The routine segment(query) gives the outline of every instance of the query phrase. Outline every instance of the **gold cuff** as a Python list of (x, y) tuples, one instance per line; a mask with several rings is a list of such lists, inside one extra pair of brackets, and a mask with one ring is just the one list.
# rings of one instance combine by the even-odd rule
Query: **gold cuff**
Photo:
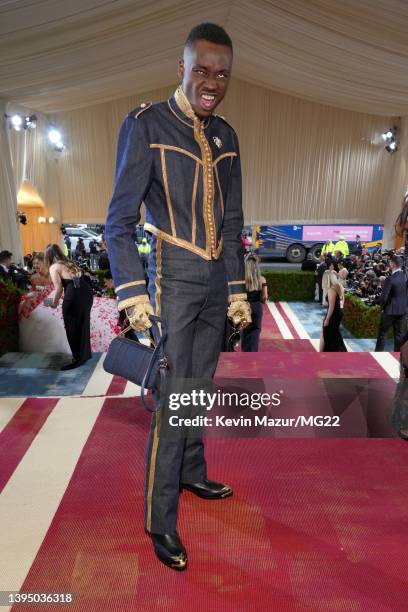
[(134, 286), (142, 285), (146, 285), (146, 281), (144, 280), (137, 280), (139, 281), (134, 281), (122, 284), (117, 287), (115, 287), (115, 291), (117, 292), (123, 289)]
[(229, 295), (229, 302), (242, 301), (246, 301), (247, 299), (247, 293), (242, 293), (238, 294), (233, 294)]
[(118, 302), (118, 310), (121, 311), (125, 309), (135, 305), (138, 304), (150, 303), (148, 294), (144, 294), (142, 295), (136, 296), (125, 299)]

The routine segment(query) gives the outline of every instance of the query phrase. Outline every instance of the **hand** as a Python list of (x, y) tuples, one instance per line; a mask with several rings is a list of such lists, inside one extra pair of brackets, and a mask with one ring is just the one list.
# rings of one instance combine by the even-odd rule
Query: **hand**
[(328, 327), (329, 323), (329, 320), (326, 318), (324, 321), (324, 322), (323, 326), (326, 327)]
[(238, 300), (230, 303), (227, 313), (228, 317), (235, 327), (239, 326), (242, 330), (249, 325), (252, 321), (251, 314), (251, 308), (249, 303), (245, 300)]
[(136, 331), (144, 332), (148, 330), (152, 325), (149, 319), (149, 315), (153, 315), (154, 311), (152, 307), (147, 298), (145, 302), (137, 304), (126, 309), (126, 313), (128, 317), (129, 321), (129, 325)]

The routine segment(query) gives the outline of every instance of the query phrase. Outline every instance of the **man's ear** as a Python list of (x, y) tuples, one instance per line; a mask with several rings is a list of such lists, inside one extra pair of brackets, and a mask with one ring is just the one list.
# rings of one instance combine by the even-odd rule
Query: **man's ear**
[(178, 75), (180, 82), (183, 80), (184, 76), (184, 60), (182, 59), (180, 59), (178, 63)]

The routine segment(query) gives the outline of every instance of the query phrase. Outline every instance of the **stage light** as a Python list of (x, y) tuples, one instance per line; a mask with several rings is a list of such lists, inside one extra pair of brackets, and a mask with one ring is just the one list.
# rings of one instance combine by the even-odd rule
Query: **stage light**
[(27, 223), (27, 218), (26, 213), (22, 212), (20, 213), (18, 213), (18, 219), (19, 221), (22, 225), (26, 225)]
[(385, 148), (389, 153), (393, 153), (397, 151), (398, 149), (398, 143), (395, 141), (393, 141), (389, 143)]
[(387, 142), (392, 140), (394, 136), (395, 132), (395, 128), (394, 130), (390, 128), (387, 132), (382, 133), (382, 137), (383, 141)]
[(22, 128), (23, 124), (23, 120), (21, 116), (17, 114), (11, 117), (11, 123), (13, 127), (16, 131), (20, 131)]
[(55, 218), (51, 216), (50, 218), (49, 216), (48, 222), (51, 224), (55, 223)]
[(54, 129), (50, 129), (48, 133), (48, 137), (51, 143), (55, 145), (57, 145), (57, 143), (61, 142), (61, 135), (59, 131), (53, 128)]
[(26, 116), (25, 119), (25, 129), (35, 129), (37, 126), (37, 116), (33, 114), (34, 115)]
[(398, 150), (397, 127), (395, 126), (389, 129), (381, 134), (382, 139), (386, 144), (385, 148), (387, 152), (392, 154)]
[(41, 224), (47, 223), (46, 222), (46, 218), (41, 216), (38, 219), (38, 223)]
[(56, 143), (54, 148), (59, 152), (61, 152), (65, 149), (65, 145), (61, 142), (63, 141), (60, 141)]

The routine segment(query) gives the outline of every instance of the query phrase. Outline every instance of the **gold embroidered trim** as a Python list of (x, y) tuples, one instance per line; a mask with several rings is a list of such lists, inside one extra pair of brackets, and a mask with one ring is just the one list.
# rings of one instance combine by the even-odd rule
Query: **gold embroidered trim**
[(246, 293), (243, 293), (239, 294), (233, 294), (229, 295), (229, 300), (230, 302), (241, 301), (246, 301), (247, 299), (247, 295)]
[(217, 249), (215, 258), (218, 259), (220, 256), (222, 252), (223, 246), (223, 238), (222, 236)]
[(121, 290), (129, 287), (141, 285), (145, 285), (147, 281), (143, 280), (137, 280), (139, 281), (134, 281), (122, 284), (117, 287), (115, 287), (115, 291), (117, 292)]
[(206, 260), (211, 260), (211, 253), (197, 246), (192, 244), (186, 240), (173, 236), (157, 228), (149, 223), (145, 223), (144, 226), (145, 230), (151, 233), (160, 238), (164, 241), (186, 249), (191, 251)]
[(167, 102), (170, 110), (175, 117), (181, 122), (185, 125), (190, 128), (193, 128), (193, 125), (191, 125), (178, 116), (171, 106), (169, 99)]
[(196, 117), (194, 124), (194, 137), (200, 147), (203, 163), (203, 215), (206, 237), (206, 244), (210, 253), (215, 256), (217, 251), (216, 242), (214, 212), (214, 175), (212, 161), (212, 152), (204, 132), (203, 126)]
[(194, 160), (200, 164), (202, 164), (202, 161), (196, 156), (189, 151), (185, 149), (176, 146), (157, 143), (151, 143), (153, 144), (149, 144), (150, 148), (155, 148), (174, 151), (179, 152), (185, 155), (190, 157)]
[(174, 219), (172, 203), (171, 201), (169, 187), (168, 183), (167, 170), (166, 166), (165, 153), (163, 148), (160, 149), (163, 180), (167, 204), (169, 213), (171, 228), (173, 236), (176, 236), (176, 232)]
[(193, 245), (195, 245), (196, 235), (196, 200), (198, 183), (199, 169), (199, 163), (196, 163), (195, 169), (193, 189), (192, 200), (192, 236), (191, 240)]
[(138, 111), (134, 116), (135, 119), (139, 117), (139, 115), (152, 106), (152, 102), (148, 102), (150, 103), (145, 104), (145, 106)]
[(155, 425), (153, 435), (153, 439), (151, 451), (150, 462), (148, 485), (147, 502), (147, 511), (146, 528), (149, 533), (151, 529), (152, 517), (152, 496), (153, 492), (155, 471), (157, 454), (158, 448), (159, 436), (159, 432), (160, 412), (155, 412)]
[(237, 285), (244, 284), (247, 282), (244, 280), (240, 281), (232, 281), (228, 282), (228, 285)]
[(177, 104), (182, 112), (189, 118), (194, 121), (197, 117), (194, 112), (183, 90), (181, 85), (179, 85), (176, 90), (174, 97)]
[(228, 152), (221, 155), (213, 161), (213, 166), (216, 166), (221, 159), (228, 157), (234, 158), (232, 157), (237, 157), (237, 153), (233, 152)]
[(149, 297), (147, 294), (145, 294), (128, 298), (127, 298), (118, 302), (118, 310), (121, 311), (137, 304), (144, 303), (149, 303)]
[(156, 267), (155, 288), (156, 288), (155, 295), (155, 306), (156, 316), (160, 316), (161, 310), (161, 286), (162, 264), (162, 250), (161, 246), (162, 240), (159, 236), (157, 239), (156, 263)]
[(220, 182), (219, 177), (217, 166), (213, 164), (215, 174), (218, 187), (220, 196), (221, 212), (221, 218), (223, 221), (224, 215), (224, 202), (223, 195)]
[[(196, 119), (200, 120), (198, 116), (196, 116), (186, 96), (185, 95), (181, 85), (176, 89), (174, 96), (177, 105), (181, 111), (185, 115), (193, 121)], [(167, 103), (171, 112), (177, 119), (190, 128), (192, 128), (195, 126), (188, 123), (178, 116), (177, 114), (171, 106), (169, 99)], [(207, 128), (210, 122), (210, 116), (208, 119), (204, 119), (202, 123), (205, 130)]]

